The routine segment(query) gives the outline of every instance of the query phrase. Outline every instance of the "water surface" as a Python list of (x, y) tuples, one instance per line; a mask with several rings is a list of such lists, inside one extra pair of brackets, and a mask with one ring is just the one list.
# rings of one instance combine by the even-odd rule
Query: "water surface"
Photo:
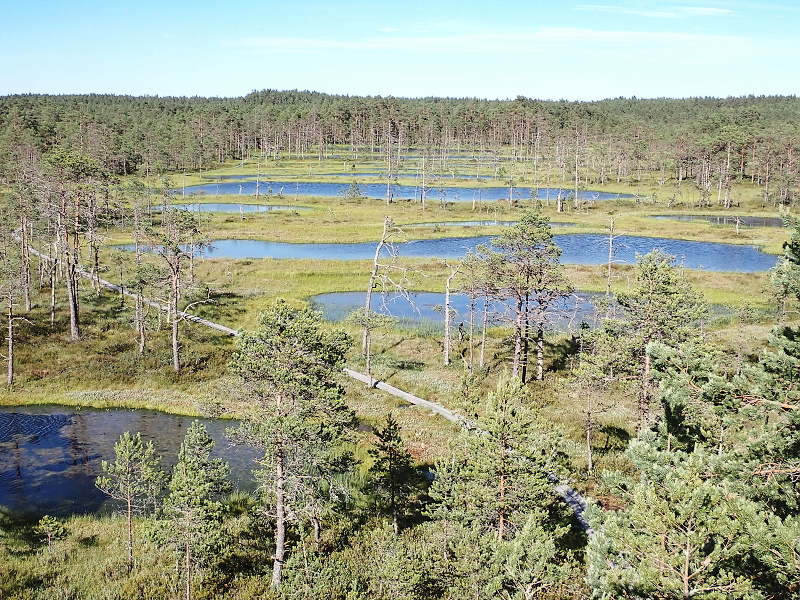
[[(401, 325), (405, 322), (421, 323), (425, 322), (443, 325), (445, 293), (427, 292), (413, 292), (406, 296), (374, 294), (371, 299), (371, 308), (376, 312), (396, 317)], [(581, 321), (594, 322), (594, 306), (592, 302), (600, 295), (588, 293), (577, 293), (564, 298), (552, 306), (548, 319), (549, 327), (565, 328), (569, 325), (578, 325)], [(352, 291), (321, 294), (311, 298), (312, 306), (322, 313), (323, 318), (329, 321), (338, 322), (345, 320), (349, 314), (355, 310), (363, 308), (366, 296), (364, 291)], [(468, 327), (470, 308), (470, 298), (464, 294), (452, 293), (451, 298), (452, 321), (455, 327), (461, 325), (462, 329)], [(488, 318), (494, 324), (508, 320), (510, 314), (508, 308), (504, 303), (498, 301), (489, 303)], [(484, 311), (483, 299), (476, 300), (474, 321), (477, 325), (482, 322)]]
[[(520, 221), (498, 220), (493, 220), (456, 221), (428, 222), (404, 224), (399, 227), (404, 228), (431, 227), (433, 228), (440, 227), (473, 227), (496, 226), (512, 226), (518, 224)], [(551, 227), (569, 227), (576, 226), (576, 223), (566, 222), (550, 222)]]
[[(54, 406), (0, 408), (0, 506), (20, 514), (37, 517), (47, 514), (59, 516), (94, 512), (112, 504), (94, 485), (96, 477), (103, 474), (101, 460), (115, 460), (114, 445), (124, 431), (141, 432), (143, 440), (152, 440), (164, 466), (171, 467), (177, 459), (177, 454), (187, 429), (195, 419), (153, 411), (80, 409)], [(212, 456), (225, 459), (231, 466), (233, 481), (243, 488), (253, 489), (250, 473), (259, 454), (247, 447), (231, 447), (224, 435), (226, 427), (236, 425), (233, 421), (214, 419), (201, 419), (216, 443)]]
[[(645, 254), (657, 248), (676, 257), (677, 262), (690, 269), (729, 272), (761, 272), (769, 270), (776, 264), (778, 257), (767, 254), (753, 246), (635, 236), (618, 236), (615, 241), (615, 263), (635, 264), (637, 254)], [(340, 260), (365, 260), (374, 258), (376, 242), (340, 244), (326, 244), (318, 243), (302, 244), (248, 240), (216, 240), (201, 253), (208, 258), (226, 258), (231, 259), (254, 258)], [(492, 235), (475, 237), (409, 241), (399, 245), (400, 257), (448, 259), (460, 258), (480, 244), (491, 245)], [(568, 264), (596, 265), (606, 263), (608, 255), (608, 237), (600, 234), (557, 234), (553, 237), (562, 250), (561, 263)]]
[[(445, 294), (440, 292), (413, 292), (407, 296), (374, 293), (371, 299), (371, 307), (373, 311), (394, 317), (400, 327), (425, 323), (443, 326)], [(596, 310), (596, 303), (607, 298), (603, 293), (577, 292), (553, 304), (548, 312), (548, 329), (562, 331), (577, 328), (582, 322), (594, 327), (605, 314)], [(342, 322), (352, 311), (363, 309), (366, 296), (364, 291), (321, 293), (310, 299), (313, 308), (321, 312), (324, 319), (333, 322)], [(451, 293), (452, 324), (464, 336), (469, 327), (470, 299), (465, 294)], [(499, 301), (493, 301), (488, 304), (488, 321), (494, 325), (508, 322), (513, 316), (507, 304)], [(484, 313), (484, 300), (480, 297), (474, 305), (474, 322), (479, 329)], [(715, 317), (731, 316), (732, 310), (720, 305), (711, 305), (710, 316)], [(625, 312), (620, 308), (617, 313), (622, 316)]]
[(232, 203), (189, 203), (185, 204), (171, 204), (170, 208), (195, 212), (212, 212), (235, 213), (255, 213), (277, 211), (308, 211), (313, 209), (309, 207), (289, 205), (246, 204)]
[[(514, 201), (524, 201), (534, 198), (554, 200), (560, 195), (564, 198), (569, 198), (574, 192), (567, 189), (520, 187), (478, 187), (460, 188), (435, 185), (426, 188), (426, 201), (431, 203), (463, 201), (490, 202), (501, 200), (508, 200), (510, 194)], [(347, 195), (350, 185), (334, 183), (287, 181), (260, 181), (259, 186), (259, 193), (264, 196), (290, 197), (296, 196), (343, 197)], [(256, 181), (243, 180), (239, 183), (222, 182), (185, 187), (186, 193), (229, 195), (243, 194), (252, 195), (256, 193)], [(421, 187), (392, 184), (390, 189), (392, 200), (421, 200), (422, 192)], [(365, 183), (359, 185), (360, 193), (365, 197), (375, 199), (386, 199), (387, 187), (385, 183)], [(592, 201), (636, 197), (629, 194), (616, 194), (594, 191), (579, 191), (579, 199)]]
[(662, 220), (673, 220), (685, 222), (698, 221), (705, 221), (713, 224), (725, 226), (736, 226), (738, 221), (739, 227), (784, 227), (783, 220), (777, 217), (747, 216), (735, 216), (697, 215), (652, 215), (650, 218)]

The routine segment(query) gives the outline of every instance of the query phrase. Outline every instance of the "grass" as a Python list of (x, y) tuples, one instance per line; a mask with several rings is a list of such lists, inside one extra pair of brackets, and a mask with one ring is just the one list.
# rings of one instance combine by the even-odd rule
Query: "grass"
[[(473, 212), (470, 203), (449, 203), (446, 208), (432, 203), (423, 211), (420, 204), (409, 201), (395, 202), (389, 205), (379, 200), (364, 200), (348, 201), (336, 198), (310, 198), (302, 198), (299, 204), (315, 210), (298, 212), (284, 211), (239, 214), (204, 213), (208, 230), (213, 231), (216, 238), (259, 239), (274, 241), (336, 243), (378, 241), (385, 216), (389, 216), (399, 225), (423, 222), (485, 220), (489, 219), (508, 220), (518, 219), (522, 208), (530, 205), (529, 201), (513, 208), (502, 202)], [(664, 219), (650, 219), (649, 215), (664, 213), (658, 206), (636, 204), (631, 201), (602, 201), (579, 212), (556, 213), (552, 208), (546, 211), (552, 221), (565, 221), (581, 226), (578, 231), (586, 233), (607, 233), (610, 220), (615, 217), (615, 234), (639, 235), (701, 241), (709, 241), (758, 246), (771, 253), (781, 253), (781, 243), (789, 236), (782, 228), (741, 228), (737, 236), (733, 227), (721, 226), (702, 221), (682, 222)], [(467, 227), (451, 225), (425, 228), (408, 228), (405, 233), (411, 239), (434, 239), (442, 237), (468, 237), (476, 235), (495, 235), (504, 230), (503, 226)], [(213, 202), (237, 202), (238, 196), (220, 196), (206, 199)], [(776, 210), (765, 212), (760, 210), (747, 213), (777, 216)], [(683, 211), (692, 213), (723, 214), (718, 211)], [(131, 241), (126, 236), (118, 241)]]
[[(59, 305), (56, 326), (50, 329), (46, 292), (29, 318), (33, 324), (19, 327), (17, 383), (0, 393), (0, 405), (55, 403), (85, 406), (159, 409), (181, 414), (198, 415), (215, 396), (235, 343), (229, 338), (193, 324), (182, 327), (184, 371), (178, 375), (171, 370), (168, 332), (153, 333), (144, 356), (138, 353), (132, 328), (130, 304), (122, 310), (116, 297), (108, 291), (97, 297), (84, 285), (83, 309), (84, 335), (79, 342), (68, 341), (64, 307)], [(239, 214), (202, 213), (203, 227), (213, 239), (235, 238), (291, 242), (376, 242), (387, 215), (399, 224), (487, 219), (516, 220), (521, 209), (499, 202), (473, 210), (470, 202), (450, 203), (443, 207), (432, 198), (425, 211), (419, 203), (356, 199), (310, 197), (296, 202), (313, 210)], [(260, 312), (281, 295), (297, 305), (320, 293), (360, 290), (366, 285), (372, 261), (284, 260), (213, 260), (197, 260), (196, 277), (208, 287), (214, 302), (197, 306), (195, 314), (234, 328), (254, 328)], [(789, 232), (779, 228), (742, 228), (737, 236), (733, 227), (722, 227), (701, 221), (687, 222), (649, 219), (653, 213), (729, 214), (718, 207), (697, 210), (690, 185), (671, 207), (653, 200), (657, 185), (634, 185), (645, 199), (602, 201), (557, 214), (552, 204), (544, 209), (553, 221), (568, 221), (578, 226), (564, 232), (606, 233), (613, 217), (616, 233), (755, 245), (777, 254)], [(441, 334), (434, 326), (393, 328), (375, 335), (373, 366), (376, 376), (419, 396), (457, 409), (463, 383), (465, 347), (457, 348), (454, 364), (443, 367)], [(427, 464), (442, 456), (456, 428), (419, 407), (411, 407), (376, 390), (347, 381), (348, 400), (367, 430), (393, 411), (416, 459)], [(567, 379), (570, 357), (568, 336), (554, 334), (549, 339), (547, 381), (530, 385), (541, 404), (543, 417), (564, 432), (564, 450), (578, 473), (585, 468), (581, 406)], [(756, 308), (768, 314), (772, 303), (767, 275), (688, 271), (689, 278), (711, 304)], [(618, 392), (608, 410), (602, 414), (595, 438), (597, 468), (625, 466), (619, 455), (636, 415), (631, 399)], [(266, 170), (271, 179), (295, 177), (348, 184), (349, 178), (321, 175), (342, 170), (343, 161), (314, 159), (270, 161)], [(441, 292), (449, 271), (441, 260), (407, 260), (414, 290)], [(490, 338), (488, 373), (478, 384), (483, 395), (493, 387), (496, 374), (508, 365), (507, 332), (496, 328)], [(442, 226), (406, 229), (407, 236), (419, 239), (500, 234), (504, 227)], [(606, 266), (566, 265), (564, 271), (579, 291), (605, 292)], [(744, 327), (730, 319), (716, 322), (705, 331), (709, 339), (733, 348), (741, 346)], [(731, 214), (776, 215), (776, 211), (762, 207), (755, 190), (745, 183), (734, 196), (742, 201)], [(618, 292), (632, 285), (633, 267), (614, 265), (611, 290)], [(131, 241), (129, 231), (109, 230), (103, 260), (110, 265), (112, 253), (126, 258), (110, 246)], [(202, 178), (222, 174), (255, 175), (253, 162), (202, 174)], [(760, 340), (768, 329), (768, 316), (746, 326), (748, 340)], [(187, 196), (191, 202), (243, 201), (243, 196)], [(293, 197), (247, 199), (248, 202), (295, 204)], [(628, 194), (632, 187), (610, 183), (597, 189)], [(357, 171), (380, 170), (381, 163), (358, 161)], [(472, 186), (476, 181), (450, 177), (447, 186)], [(349, 357), (349, 366), (364, 369), (356, 348)], [(204, 182), (199, 173), (186, 176), (186, 186)], [(173, 185), (182, 185), (183, 176), (173, 176)], [(358, 340), (358, 330), (345, 326)]]
[[(229, 339), (197, 325), (184, 325), (182, 337), (184, 370), (178, 375), (172, 371), (170, 359), (170, 341), (168, 331), (154, 332), (143, 355), (139, 354), (131, 321), (131, 308), (120, 309), (117, 297), (104, 294), (99, 297), (87, 290), (83, 297), (82, 338), (75, 342), (69, 340), (67, 323), (62, 306), (57, 307), (59, 316), (51, 329), (49, 321), (49, 307), (38, 304), (28, 317), (30, 325), (18, 327), (16, 350), (16, 375), (14, 385), (0, 392), (0, 405), (25, 405), (53, 403), (101, 408), (117, 406), (166, 410), (180, 414), (198, 414), (196, 403), (202, 396), (204, 388), (224, 370), (232, 343)], [(40, 297), (35, 300), (47, 301)]]

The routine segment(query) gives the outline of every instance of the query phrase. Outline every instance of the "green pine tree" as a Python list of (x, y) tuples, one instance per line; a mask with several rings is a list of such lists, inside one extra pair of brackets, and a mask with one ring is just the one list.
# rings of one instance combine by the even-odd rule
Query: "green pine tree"
[(350, 467), (349, 457), (340, 451), (339, 444), (345, 433), (354, 423), (354, 416), (344, 402), (344, 391), (339, 381), (345, 354), (352, 344), (345, 332), (322, 330), (319, 314), (309, 309), (294, 310), (282, 299), (271, 309), (261, 314), (257, 331), (243, 333), (238, 340), (238, 347), (230, 367), (239, 378), (239, 393), (249, 401), (249, 409), (241, 426), (229, 433), (234, 440), (251, 445), (264, 452), (263, 468), (257, 472), (268, 514), (273, 515), (275, 528), (275, 552), (273, 564), (273, 586), (279, 588), (286, 554), (287, 526), (291, 518), (309, 516), (317, 532), (322, 507), (343, 491), (338, 476)]
[(727, 482), (710, 477), (710, 457), (701, 447), (690, 453), (661, 451), (650, 443), (634, 441), (627, 454), (639, 470), (639, 477), (609, 476), (609, 485), (626, 506), (625, 510), (604, 512), (594, 509), (587, 516), (596, 531), (587, 548), (589, 584), (596, 598), (730, 599), (763, 598), (748, 567), (753, 546), (747, 523), (760, 515), (758, 505), (737, 494)]
[(223, 460), (209, 458), (214, 444), (205, 427), (196, 420), (188, 430), (180, 449), (177, 463), (173, 469), (169, 485), (170, 492), (164, 501), (159, 518), (154, 525), (154, 537), (177, 554), (182, 565), (185, 599), (191, 600), (194, 574), (202, 575), (203, 569), (222, 547), (225, 541), (220, 524), (223, 506), (220, 498), (230, 490), (229, 467)]
[(398, 534), (400, 529), (399, 522), (413, 500), (413, 493), (421, 484), (421, 479), (413, 464), (412, 458), (403, 441), (398, 423), (391, 414), (387, 415), (385, 425), (374, 430), (376, 438), (375, 447), (368, 450), (369, 455), (375, 460), (368, 471), (371, 478), (369, 486), (378, 498), (378, 502), (382, 504), (391, 516), (394, 534)]
[(625, 334), (636, 340), (641, 381), (639, 405), (638, 430), (640, 431), (651, 423), (650, 403), (651, 397), (651, 358), (648, 352), (648, 344), (655, 342), (677, 345), (695, 335), (698, 330), (700, 319), (707, 314), (707, 306), (701, 293), (695, 290), (683, 270), (674, 264), (675, 257), (657, 249), (643, 256), (637, 254), (636, 284), (632, 291), (619, 294), (616, 301), (624, 309), (627, 325)]
[(166, 482), (166, 476), (160, 466), (160, 457), (156, 456), (152, 442), (144, 443), (139, 432), (134, 435), (124, 432), (114, 447), (116, 457), (113, 462), (102, 461), (101, 465), (106, 475), (97, 478), (96, 486), (104, 493), (123, 504), (127, 522), (127, 548), (129, 569), (133, 567), (133, 517), (137, 514), (143, 514), (154, 510)]
[(555, 242), (549, 220), (538, 211), (527, 210), (522, 213), (520, 221), (498, 237), (492, 239), (492, 245), (497, 251), (497, 257), (488, 261), (494, 274), (495, 284), (509, 309), (509, 318), (514, 329), (513, 374), (526, 381), (529, 344), (531, 340), (535, 341), (537, 361), (536, 377), (539, 381), (543, 378), (544, 362), (544, 333), (551, 314), (558, 306), (559, 301), (571, 294), (574, 288), (564, 275), (560, 262), (561, 250)]

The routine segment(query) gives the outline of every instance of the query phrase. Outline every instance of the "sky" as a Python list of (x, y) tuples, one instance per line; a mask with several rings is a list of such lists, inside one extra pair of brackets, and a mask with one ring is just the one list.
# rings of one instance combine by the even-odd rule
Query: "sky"
[(354, 96), (513, 98), (519, 96), (548, 100), (592, 101), (619, 97), (721, 97), (751, 95), (796, 95), (800, 86), (800, 2), (793, 0), (766, 2), (699, 0), (578, 0), (358, 0), (325, 2), (304, 0), (213, 0), (30, 0), (22, 2), (5, 1), (0, 9), (0, 95), (27, 93), (67, 94), (88, 93), (170, 96), (239, 97), (257, 89), (305, 90)]

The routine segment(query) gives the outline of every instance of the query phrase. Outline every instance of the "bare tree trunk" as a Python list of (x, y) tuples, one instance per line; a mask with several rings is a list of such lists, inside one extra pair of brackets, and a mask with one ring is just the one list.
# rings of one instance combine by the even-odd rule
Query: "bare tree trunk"
[(451, 360), (452, 338), (452, 332), (451, 286), (453, 278), (457, 275), (460, 269), (460, 264), (454, 268), (451, 267), (451, 273), (446, 281), (444, 312), (444, 366), (450, 365)]
[(140, 355), (144, 353), (146, 342), (146, 326), (144, 320), (144, 315), (145, 315), (143, 299), (139, 293), (136, 298), (136, 308), (138, 323), (138, 330), (139, 338), (138, 349)]
[(13, 296), (9, 293), (7, 300), (7, 315), (8, 321), (7, 328), (7, 382), (8, 386), (13, 385), (14, 379), (14, 337), (13, 324), (14, 320), (13, 309)]
[(484, 301), (484, 309), (482, 323), (481, 343), (480, 350), (480, 355), (479, 364), (481, 368), (485, 366), (485, 352), (487, 336), (488, 322), (488, 310), (489, 302), (487, 297)]
[(426, 173), (427, 175), (426, 166), (427, 149), (423, 149), (422, 174), (421, 200), (422, 211), (426, 209)]
[(544, 360), (543, 362), (544, 350), (544, 329), (540, 326), (537, 332), (537, 381), (543, 381), (543, 368)]
[(175, 372), (180, 372), (181, 367), (179, 351), (179, 324), (178, 305), (180, 290), (180, 257), (175, 257), (175, 264), (171, 265), (171, 286), (170, 309), (172, 348), (172, 356), (173, 368)]
[(140, 245), (141, 229), (141, 210), (137, 207), (134, 212), (134, 236), (135, 258), (136, 273), (135, 280), (136, 291), (134, 312), (135, 330), (139, 338), (138, 343), (138, 349), (140, 355), (144, 353), (146, 338), (145, 310), (142, 274), (140, 270), (142, 262), (142, 250)]
[(67, 256), (67, 271), (66, 276), (70, 321), (70, 332), (72, 341), (76, 341), (80, 339), (79, 295), (79, 282), (78, 266), (80, 262), (80, 247), (79, 238), (80, 216), (80, 199), (78, 194), (74, 194), (74, 214), (72, 250)]
[(471, 372), (474, 365), (474, 341), (475, 319), (475, 303), (474, 298), (470, 298), (469, 323), (469, 368)]
[(285, 511), (285, 487), (284, 460), (282, 442), (279, 437), (276, 449), (276, 480), (275, 484), (276, 500), (276, 520), (275, 543), (275, 553), (273, 565), (273, 569), (272, 584), (274, 588), (280, 587), (285, 556), (285, 538), (286, 534)]
[(54, 325), (55, 318), (56, 296), (57, 274), (57, 263), (53, 259), (50, 270), (50, 321), (51, 329)]
[(725, 176), (725, 193), (724, 208), (729, 210), (732, 206), (730, 185), (731, 181), (730, 169), (731, 167), (731, 142), (729, 141), (727, 145), (726, 171)]
[(313, 537), (315, 546), (318, 550), (320, 545), (321, 539), (321, 525), (320, 518), (314, 514), (311, 519), (313, 530)]
[(21, 224), (21, 247), (22, 269), (22, 281), (26, 312), (30, 312), (32, 307), (31, 294), (30, 250), (29, 249), (30, 241), (29, 237), (27, 215), (23, 214)]
[(383, 248), (386, 244), (389, 237), (392, 226), (392, 222), (391, 218), (387, 216), (384, 221), (383, 231), (381, 239), (376, 249), (373, 262), (373, 266), (368, 283), (366, 294), (364, 313), (364, 326), (362, 338), (362, 353), (365, 359), (366, 367), (366, 374), (369, 380), (369, 385), (371, 388), (373, 383), (371, 373), (371, 327), (370, 323), (372, 310), (371, 305), (372, 291), (377, 281), (380, 269), (380, 255)]
[(133, 567), (133, 543), (132, 522), (133, 510), (132, 499), (129, 495), (126, 499), (127, 507), (126, 505), (127, 513), (127, 542), (128, 564), (129, 572)]
[(524, 330), (523, 317), (523, 304), (520, 299), (517, 303), (517, 313), (515, 325), (515, 331), (514, 350), (512, 368), (512, 376), (516, 378), (520, 376), (522, 359)]
[(186, 527), (187, 536), (184, 543), (184, 558), (185, 580), (185, 600), (191, 600), (191, 548), (188, 535), (189, 527), (188, 522), (189, 518), (188, 513), (186, 517), (187, 522)]
[(609, 230), (608, 247), (607, 269), (606, 276), (606, 296), (610, 298), (611, 292), (612, 267), (614, 252), (614, 238), (615, 240), (614, 232), (616, 217), (612, 217), (610, 220)]
[(74, 262), (78, 257), (67, 255), (68, 264), (65, 278), (70, 321), (70, 335), (72, 340), (76, 341), (80, 339), (79, 306), (78, 299), (77, 265)]

